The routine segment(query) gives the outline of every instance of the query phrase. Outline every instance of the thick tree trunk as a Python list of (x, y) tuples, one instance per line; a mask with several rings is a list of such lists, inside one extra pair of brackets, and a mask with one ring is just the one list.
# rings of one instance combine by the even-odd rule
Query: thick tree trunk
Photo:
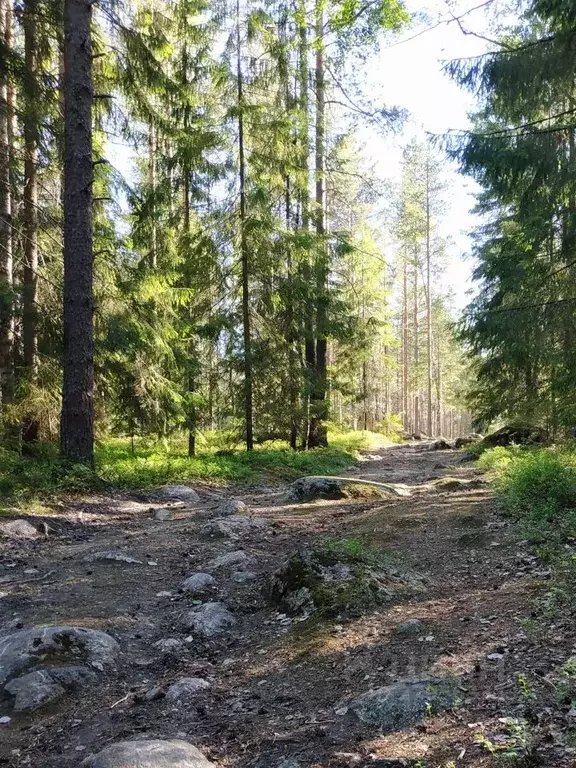
[(325, 71), (323, 37), (324, 29), (324, 18), (322, 0), (318, 0), (316, 8), (316, 65), (315, 76), (316, 98), (315, 158), (316, 166), (316, 177), (315, 216), (318, 253), (316, 267), (316, 340), (314, 378), (313, 382), (310, 426), (308, 444), (309, 448), (326, 447), (328, 443), (326, 422), (328, 418), (329, 405), (327, 389), (327, 302), (328, 258), (325, 240), (326, 230), (325, 206)]
[(151, 269), (155, 270), (157, 266), (157, 239), (156, 206), (155, 202), (156, 192), (156, 161), (157, 143), (154, 123), (150, 121), (148, 139), (148, 178), (151, 200), (151, 208), (150, 212), (151, 222), (151, 238), (149, 258), (149, 265)]
[(93, 191), (92, 128), (91, 110), (93, 98), (91, 40), (92, 0), (65, 0), (64, 17), (65, 108), (64, 207), (64, 345), (63, 367), (64, 371), (61, 423), (61, 448), (63, 456), (73, 462), (93, 464), (94, 414), (93, 243), (92, 210)]
[[(11, 118), (9, 104), (10, 86), (8, 68), (0, 64), (0, 392), (2, 405), (12, 401), (13, 391), (13, 244), (11, 175), (10, 170), (11, 148), (10, 140), (11, 132)], [(11, 40), (11, 19), (10, 0), (0, 0), (0, 35), (4, 46)]]
[(414, 433), (420, 433), (420, 406), (419, 377), (420, 373), (419, 368), (420, 363), (419, 354), (419, 320), (418, 313), (419, 309), (418, 294), (418, 257), (416, 253), (415, 257), (414, 280), (414, 293), (413, 297), (414, 307), (413, 311), (414, 313), (414, 389), (415, 393), (414, 398)]
[(409, 370), (409, 345), (408, 322), (408, 288), (407, 265), (406, 258), (404, 258), (403, 269), (402, 302), (402, 406), (403, 424), (404, 430), (408, 431), (409, 427), (408, 400)]
[(237, 0), (237, 86), (238, 120), (239, 166), (240, 224), (240, 242), (242, 286), (242, 310), (244, 354), (244, 379), (245, 437), (247, 451), (252, 451), (254, 446), (253, 433), (253, 377), (251, 332), (249, 274), (249, 257), (246, 227), (247, 220), (246, 187), (246, 168), (244, 138), (244, 102), (241, 54), (240, 15), (239, 0)]
[[(23, 223), (24, 239), (24, 260), (22, 294), (23, 298), (22, 330), (23, 348), (23, 360), (27, 380), (32, 384), (36, 381), (37, 371), (38, 336), (37, 285), (38, 257), (38, 167), (38, 131), (36, 111), (37, 107), (38, 87), (37, 38), (36, 32), (37, 0), (25, 0), (23, 18), (27, 93), (24, 111), (24, 124), (23, 128), (25, 156), (24, 163)], [(24, 420), (22, 436), (25, 443), (37, 440), (39, 432), (39, 422), (31, 415)]]
[[(196, 390), (196, 382), (194, 373), (194, 369), (196, 364), (196, 348), (192, 337), (194, 329), (190, 328), (190, 340), (188, 348), (188, 358), (187, 391), (191, 396), (187, 414), (188, 430), (188, 455), (191, 457), (195, 456), (196, 450), (196, 410), (193, 400), (193, 396)], [(185, 246), (188, 249), (190, 240), (190, 171), (186, 165), (183, 169), (184, 182), (183, 187), (184, 238)], [(192, 325), (192, 305), (189, 309), (190, 319)], [(188, 118), (185, 117), (185, 124), (187, 129)]]

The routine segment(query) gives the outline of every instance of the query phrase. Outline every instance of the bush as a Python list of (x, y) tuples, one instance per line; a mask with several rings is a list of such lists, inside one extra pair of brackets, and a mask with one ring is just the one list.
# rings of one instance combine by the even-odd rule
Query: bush
[(486, 452), (480, 457), (479, 464), (492, 473), (496, 480), (496, 489), (505, 512), (523, 521), (527, 534), (532, 540), (559, 543), (576, 534), (576, 453), (570, 450), (552, 449), (497, 448)]

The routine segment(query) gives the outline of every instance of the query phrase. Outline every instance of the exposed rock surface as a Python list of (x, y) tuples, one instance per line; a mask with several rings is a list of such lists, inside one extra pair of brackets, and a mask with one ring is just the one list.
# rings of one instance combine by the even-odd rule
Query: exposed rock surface
[(408, 636), (415, 636), (419, 635), (423, 633), (425, 629), (424, 624), (420, 620), (416, 619), (409, 619), (397, 625), (396, 632), (401, 635)]
[(202, 536), (219, 537), (238, 539), (246, 536), (256, 531), (263, 531), (268, 528), (268, 521), (239, 515), (236, 515), (227, 517), (214, 519), (204, 524), (201, 529)]
[(110, 745), (97, 754), (89, 756), (81, 764), (82, 768), (213, 768), (213, 764), (195, 747), (187, 742), (180, 740), (136, 740), (119, 742)]
[(367, 481), (344, 477), (307, 476), (298, 479), (289, 486), (285, 499), (289, 502), (297, 502), (312, 501), (316, 499), (324, 499), (335, 500), (347, 498), (386, 498), (392, 496), (406, 496), (411, 494), (407, 488), (390, 484)]
[(0, 688), (14, 698), (15, 711), (31, 711), (61, 696), (67, 691), (76, 690), (96, 682), (97, 676), (95, 670), (103, 672), (105, 666), (112, 665), (119, 651), (119, 646), (113, 638), (101, 631), (76, 627), (57, 626), (48, 628), (24, 630), (15, 634), (0, 638)]
[(0, 536), (17, 540), (33, 540), (41, 537), (40, 531), (26, 520), (22, 519), (15, 520), (10, 520), (0, 523)]
[(137, 564), (142, 565), (143, 561), (138, 559), (127, 553), (120, 550), (107, 550), (90, 554), (84, 557), (84, 562), (92, 562), (103, 561), (120, 562), (128, 564)]
[(398, 731), (422, 721), (428, 715), (438, 713), (457, 706), (462, 695), (459, 689), (460, 679), (456, 677), (444, 677), (402, 681), (395, 684), (369, 691), (348, 704), (348, 708), (363, 724), (377, 727), (384, 733)]
[(501, 446), (504, 447), (514, 444), (526, 445), (535, 444), (547, 444), (550, 439), (548, 432), (540, 427), (529, 425), (510, 424), (486, 436), (482, 440), (482, 445), (489, 448)]
[(219, 517), (225, 517), (235, 515), (239, 515), (248, 514), (249, 511), (247, 506), (243, 501), (232, 498), (226, 498), (219, 503), (216, 510)]
[(175, 654), (182, 650), (183, 646), (183, 642), (179, 639), (175, 638), (162, 638), (154, 643), (153, 647), (157, 649), (161, 652), (167, 654)]
[(215, 602), (210, 602), (197, 607), (188, 612), (184, 619), (185, 626), (202, 637), (206, 638), (210, 638), (223, 633), (228, 629), (236, 624), (236, 620), (233, 615), (223, 603)]
[(181, 699), (192, 697), (199, 692), (210, 688), (210, 683), (202, 678), (192, 677), (187, 677), (179, 680), (168, 688), (166, 695), (166, 699), (173, 701), (177, 701)]
[(208, 564), (208, 570), (216, 570), (227, 567), (235, 566), (237, 567), (247, 565), (251, 560), (244, 550), (236, 550), (217, 557)]

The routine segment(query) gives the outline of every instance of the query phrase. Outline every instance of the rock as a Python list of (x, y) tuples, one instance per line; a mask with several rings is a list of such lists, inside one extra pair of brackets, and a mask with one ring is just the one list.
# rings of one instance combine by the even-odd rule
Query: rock
[(162, 638), (154, 643), (152, 647), (156, 648), (161, 652), (167, 654), (173, 654), (181, 651), (184, 646), (183, 642), (176, 638)]
[(294, 481), (289, 487), (284, 500), (291, 502), (299, 502), (312, 501), (316, 499), (327, 499), (334, 500), (348, 498), (385, 498), (391, 495), (406, 495), (405, 489), (401, 489), (391, 484), (375, 483), (368, 481), (356, 480), (352, 478), (340, 477), (308, 476)]
[(446, 450), (452, 450), (453, 447), (445, 438), (441, 437), (433, 441), (429, 446), (429, 450), (433, 451)]
[(143, 561), (136, 558), (122, 551), (116, 550), (109, 550), (105, 551), (102, 551), (91, 554), (84, 557), (84, 562), (109, 561), (121, 562), (129, 564), (135, 564), (144, 565)]
[(478, 442), (482, 439), (481, 435), (472, 434), (474, 435), (462, 436), (457, 438), (453, 446), (457, 449), (459, 449), (468, 445)]
[(54, 681), (48, 672), (43, 670), (38, 670), (11, 680), (4, 686), (4, 690), (15, 697), (14, 702), (14, 711), (19, 712), (34, 711), (45, 704), (64, 695), (65, 691), (64, 687)]
[(232, 614), (223, 603), (215, 602), (210, 602), (197, 607), (190, 611), (185, 617), (185, 626), (192, 631), (205, 638), (210, 638), (222, 633), (227, 629), (235, 625), (237, 621)]
[(209, 682), (201, 678), (191, 677), (187, 677), (179, 680), (170, 686), (166, 692), (166, 699), (173, 701), (177, 701), (184, 698), (188, 698), (193, 696), (199, 692), (207, 689), (211, 687)]
[(211, 574), (200, 572), (196, 572), (186, 579), (183, 585), (183, 589), (188, 592), (197, 593), (202, 593), (216, 586), (216, 580)]
[(91, 755), (82, 762), (82, 768), (214, 768), (213, 764), (195, 747), (187, 742), (180, 740), (136, 740), (118, 742), (110, 745), (95, 755)]
[(156, 490), (155, 494), (158, 498), (165, 499), (169, 501), (178, 501), (191, 503), (201, 501), (196, 491), (188, 486), (180, 485), (166, 485)]
[(223, 499), (217, 508), (217, 513), (219, 517), (225, 517), (237, 515), (246, 515), (249, 511), (247, 506), (243, 501), (232, 498)]
[(457, 706), (460, 698), (459, 689), (460, 677), (445, 677), (402, 681), (395, 684), (369, 691), (348, 704), (348, 708), (363, 724), (378, 727), (384, 734), (402, 730), (421, 721), (427, 716)]
[(292, 757), (287, 757), (279, 762), (275, 768), (301, 768), (301, 764), (296, 758)]
[(484, 437), (481, 442), (486, 448), (499, 447), (499, 446), (506, 447), (513, 444), (526, 445), (534, 444), (545, 445), (550, 442), (550, 437), (547, 431), (539, 427), (530, 425), (510, 424)]
[(325, 582), (339, 582), (352, 580), (354, 577), (350, 566), (343, 563), (336, 563), (333, 565), (320, 565), (320, 573), (321, 579)]
[(0, 719), (0, 725), (8, 725), (11, 721), (13, 719), (8, 716), (1, 716)]
[(210, 570), (215, 570), (226, 567), (235, 566), (240, 566), (248, 564), (250, 560), (249, 556), (242, 550), (235, 550), (235, 551), (224, 554), (211, 561), (208, 566)]
[(231, 577), (234, 582), (241, 584), (247, 583), (256, 580), (258, 576), (256, 573), (249, 571), (236, 571), (232, 573)]
[(223, 518), (217, 518), (206, 523), (201, 527), (200, 532), (202, 536), (219, 537), (223, 537), (235, 540), (251, 534), (255, 531), (262, 531), (268, 528), (269, 524), (266, 520), (253, 518), (245, 516), (235, 516), (237, 515)]
[(423, 634), (425, 630), (424, 624), (420, 620), (416, 619), (409, 619), (397, 625), (395, 632), (398, 634), (409, 636), (415, 636)]
[(370, 768), (426, 768), (430, 764), (420, 758), (381, 758), (379, 757), (372, 760), (370, 764)]
[(445, 477), (437, 480), (431, 483), (431, 488), (437, 491), (455, 491), (476, 489), (486, 485), (486, 481), (481, 478), (467, 478)]
[(153, 513), (155, 520), (164, 522), (172, 520), (173, 514), (170, 509), (164, 507), (154, 508)]
[(22, 519), (10, 520), (0, 523), (0, 535), (10, 539), (33, 540), (42, 537), (40, 531), (26, 520)]
[(117, 642), (104, 632), (77, 627), (58, 626), (49, 628), (24, 630), (15, 634), (0, 638), (0, 689), (14, 698), (14, 710), (19, 711), (32, 711), (70, 691), (75, 691), (96, 682), (97, 676), (94, 670), (103, 671), (105, 666), (112, 665), (119, 651)]

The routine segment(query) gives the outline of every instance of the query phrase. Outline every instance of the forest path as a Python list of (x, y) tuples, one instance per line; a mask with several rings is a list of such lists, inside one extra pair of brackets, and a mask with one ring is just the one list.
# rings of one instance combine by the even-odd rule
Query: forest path
[[(510, 525), (496, 514), (489, 488), (417, 491), (427, 482), (445, 476), (465, 480), (477, 478), (479, 473), (455, 451), (430, 451), (425, 443), (389, 447), (366, 456), (348, 474), (358, 479), (406, 483), (415, 493), (407, 498), (286, 503), (284, 488), (235, 493), (249, 505), (254, 520), (268, 520), (266, 525), (216, 530), (213, 523), (218, 501), (213, 489), (199, 489), (200, 502), (168, 508), (168, 520), (158, 520), (149, 502), (119, 495), (88, 498), (54, 506), (50, 522), (54, 530), (48, 541), (0, 542), (0, 626), (2, 635), (32, 626), (63, 624), (102, 629), (118, 639), (122, 652), (117, 670), (105, 673), (98, 685), (26, 716), (13, 714), (9, 725), (0, 727), (0, 765), (15, 768), (71, 768), (115, 739), (136, 738), (187, 738), (218, 765), (261, 768), (370, 765), (385, 768), (422, 765), (437, 768), (500, 765), (476, 739), (479, 732), (499, 743), (508, 738), (501, 717), (525, 718), (529, 702), (516, 681), (519, 673), (533, 681), (533, 670), (546, 670), (563, 659), (576, 639), (558, 631), (558, 623), (546, 634), (529, 632), (537, 623), (531, 592), (546, 576)], [(264, 592), (271, 575), (292, 552), (325, 541), (359, 541), (387, 551), (394, 578), (413, 587), (393, 592), (385, 603), (350, 615), (346, 610), (331, 618), (290, 617), (269, 602)], [(460, 675), (460, 707), (383, 735), (349, 718), (346, 703), (372, 688), (429, 676)], [(196, 572), (209, 571), (217, 581), (207, 600), (223, 602), (232, 612), (237, 623), (220, 635), (204, 639), (184, 628), (185, 616), (195, 605), (194, 596), (182, 590), (183, 580)], [(173, 701), (162, 696), (170, 685), (183, 677), (201, 677), (211, 685), (188, 700)], [(561, 768), (574, 764), (552, 741), (542, 747), (539, 765)], [(122, 551), (141, 563), (85, 560), (93, 554), (109, 550)], [(217, 558), (242, 550), (245, 562), (219, 566)], [(166, 638), (178, 641), (175, 652), (162, 652), (154, 643)], [(417, 632), (399, 631), (399, 624), (418, 619)], [(539, 696), (554, 695), (545, 685), (536, 686)], [(0, 717), (10, 703), (0, 699)]]

